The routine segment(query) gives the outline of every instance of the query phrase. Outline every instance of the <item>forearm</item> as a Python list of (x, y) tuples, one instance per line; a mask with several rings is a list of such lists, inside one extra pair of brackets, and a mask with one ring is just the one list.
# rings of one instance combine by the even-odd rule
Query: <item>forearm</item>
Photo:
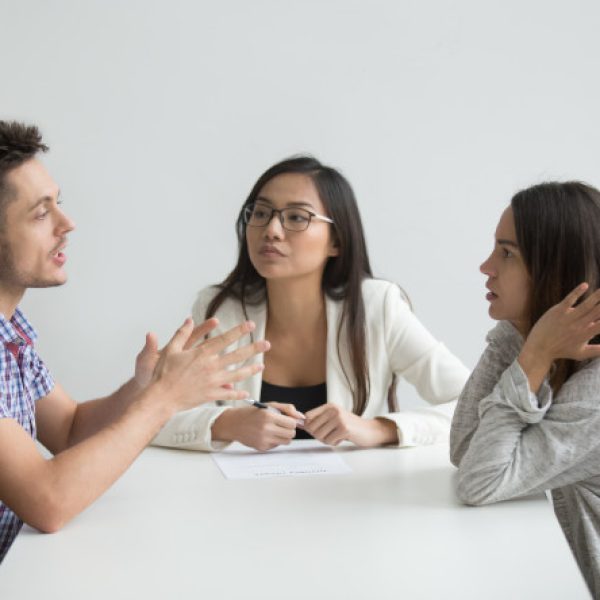
[(212, 451), (219, 450), (226, 446), (226, 442), (215, 439), (212, 427), (223, 412), (228, 412), (232, 409), (221, 406), (217, 406), (209, 404), (194, 409), (176, 413), (161, 429), (151, 442), (152, 445), (164, 447), (178, 448), (199, 451)]
[(39, 501), (43, 504), (36, 513), (44, 514), (44, 530), (55, 531), (89, 505), (110, 487), (125, 471), (171, 415), (170, 409), (161, 406), (159, 399), (161, 392), (158, 387), (152, 386), (135, 401), (131, 402), (123, 414), (102, 430), (45, 462), (41, 488), (45, 493), (39, 494)]
[(450, 432), (450, 460), (455, 466), (459, 465), (468, 449), (473, 435), (479, 424), (479, 405), (482, 400), (491, 394), (503, 373), (510, 365), (518, 355), (522, 344), (522, 339), (513, 326), (506, 322), (501, 322), (486, 336), (489, 344), (477, 364), (459, 397), (452, 420)]
[(231, 408), (222, 412), (220, 416), (214, 422), (211, 429), (211, 436), (213, 441), (230, 442), (238, 441), (237, 428), (239, 425), (239, 409)]
[(70, 447), (97, 433), (121, 417), (142, 391), (133, 378), (132, 378), (112, 394), (106, 397), (78, 404), (69, 433), (67, 447)]
[(390, 444), (399, 444), (399, 435), (397, 426), (395, 422), (384, 417), (378, 417), (369, 421), (369, 425), (372, 429), (373, 441), (373, 446), (376, 446)]
[(453, 401), (444, 405), (440, 405), (433, 407), (417, 408), (384, 415), (382, 416), (394, 422), (397, 428), (398, 439), (397, 444), (401, 447), (415, 447), (448, 442), (453, 410), (457, 402)]
[(530, 390), (528, 378), (516, 359), (502, 376), (491, 394), (482, 400), (479, 412), (479, 424), (459, 468), (458, 493), (462, 500), (470, 504), (485, 504), (565, 486), (587, 479), (596, 472), (600, 457), (600, 446), (597, 435), (600, 424), (600, 414), (597, 407), (597, 391), (599, 383), (598, 364), (591, 363), (577, 371), (561, 389), (558, 397), (554, 397), (552, 389), (547, 381), (543, 382), (535, 395)]

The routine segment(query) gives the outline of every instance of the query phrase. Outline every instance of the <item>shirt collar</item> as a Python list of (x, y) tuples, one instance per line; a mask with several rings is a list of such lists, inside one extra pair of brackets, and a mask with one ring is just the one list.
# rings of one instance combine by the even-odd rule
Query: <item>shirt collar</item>
[[(29, 340), (32, 344), (37, 338), (37, 333), (18, 307), (16, 309), (12, 317), (9, 322), (0, 312), (0, 340), (5, 343), (16, 342), (26, 342)], [(24, 334), (28, 339), (24, 339), (22, 334)]]

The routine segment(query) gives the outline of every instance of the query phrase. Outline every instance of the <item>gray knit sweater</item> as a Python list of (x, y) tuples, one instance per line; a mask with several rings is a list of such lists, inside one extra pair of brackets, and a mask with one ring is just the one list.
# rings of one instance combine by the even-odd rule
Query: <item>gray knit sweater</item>
[(556, 515), (592, 594), (600, 600), (600, 359), (585, 362), (554, 396), (548, 383), (544, 382), (536, 395), (530, 392), (527, 379), (516, 359), (523, 344), (523, 338), (509, 322), (500, 322), (487, 336), (488, 345), (459, 398), (452, 424), (450, 440), (452, 463), (459, 467), (457, 495), (467, 504), (485, 504), (551, 489)]

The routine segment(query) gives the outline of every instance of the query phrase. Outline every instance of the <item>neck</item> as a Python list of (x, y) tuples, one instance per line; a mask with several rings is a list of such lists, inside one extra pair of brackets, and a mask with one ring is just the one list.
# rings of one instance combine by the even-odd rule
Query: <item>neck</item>
[(298, 280), (291, 280), (267, 281), (268, 313), (269, 328), (276, 331), (309, 330), (314, 327), (322, 326), (325, 315), (325, 301), (320, 280), (315, 283), (310, 283), (303, 279)]
[(16, 309), (22, 298), (26, 290), (21, 288), (16, 288), (0, 283), (0, 312), (8, 321), (12, 318)]
[(512, 320), (511, 323), (515, 328), (520, 333), (523, 338), (527, 338), (527, 336), (530, 330), (530, 328), (525, 320)]

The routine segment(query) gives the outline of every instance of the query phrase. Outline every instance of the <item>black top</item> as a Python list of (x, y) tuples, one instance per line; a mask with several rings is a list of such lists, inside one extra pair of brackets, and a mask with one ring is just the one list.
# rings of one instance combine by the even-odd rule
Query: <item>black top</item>
[[(260, 402), (276, 402), (293, 404), (296, 409), (304, 414), (309, 411), (327, 402), (327, 391), (326, 382), (314, 386), (296, 387), (285, 387), (271, 384), (263, 380), (262, 382)], [(313, 439), (312, 436), (302, 429), (297, 429), (295, 439)]]

